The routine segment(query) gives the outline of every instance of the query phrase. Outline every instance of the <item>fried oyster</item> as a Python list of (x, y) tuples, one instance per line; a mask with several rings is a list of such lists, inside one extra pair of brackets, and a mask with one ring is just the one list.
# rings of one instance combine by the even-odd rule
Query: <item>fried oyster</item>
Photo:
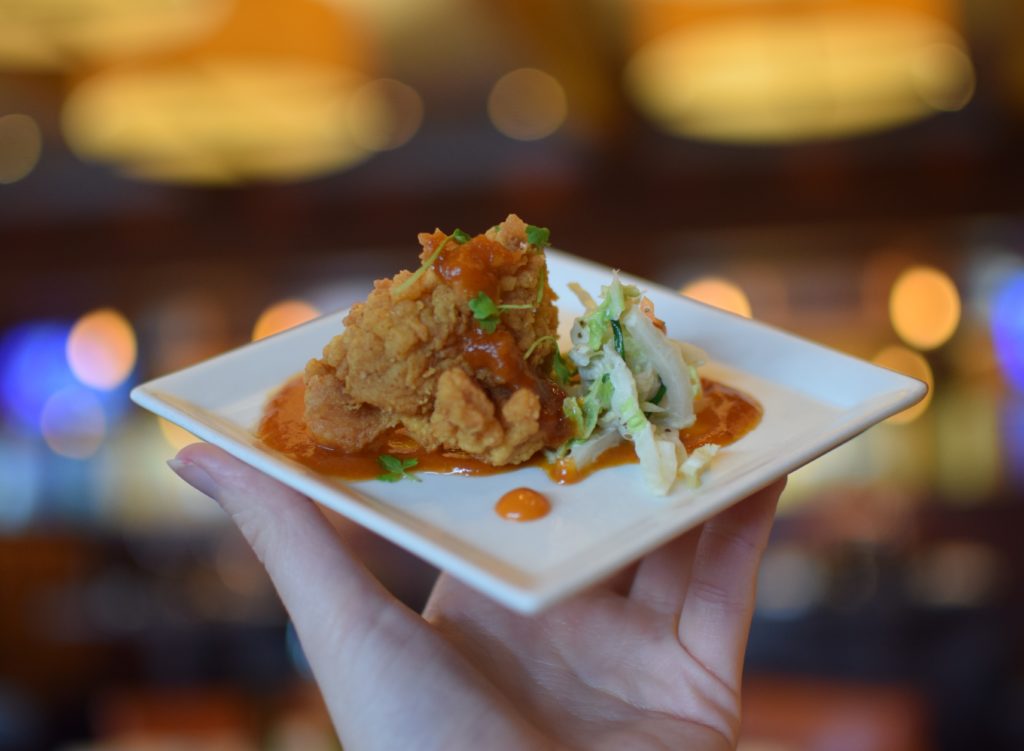
[(345, 329), (325, 346), (322, 359), (310, 360), (305, 370), (305, 415), (308, 429), (320, 443), (351, 453), (368, 448), (387, 430), (400, 425), (426, 450), (460, 451), (494, 466), (522, 463), (543, 448), (556, 448), (573, 435), (561, 409), (565, 393), (547, 374), (557, 350), (557, 311), (549, 285), (543, 248), (547, 233), (513, 216), (476, 238), (457, 231), (449, 235), (439, 230), (419, 235), (421, 267), (416, 272), (402, 271), (391, 279), (378, 280), (365, 303), (355, 305), (345, 319)]

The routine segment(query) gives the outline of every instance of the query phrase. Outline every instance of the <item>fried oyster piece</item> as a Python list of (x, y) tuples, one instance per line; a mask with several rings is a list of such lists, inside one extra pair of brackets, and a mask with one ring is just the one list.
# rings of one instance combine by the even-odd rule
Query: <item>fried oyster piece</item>
[(378, 280), (365, 303), (354, 306), (345, 320), (345, 330), (326, 345), (322, 359), (310, 361), (305, 370), (307, 427), (319, 442), (351, 453), (366, 449), (388, 428), (401, 425), (427, 450), (458, 450), (494, 466), (521, 463), (541, 449), (559, 447), (572, 433), (562, 413), (563, 391), (545, 375), (557, 346), (557, 311), (547, 277), (543, 248), (530, 243), (526, 223), (512, 214), (503, 223), (474, 238), (437, 231), (420, 235), (422, 265), (416, 272), (402, 271), (391, 279)]

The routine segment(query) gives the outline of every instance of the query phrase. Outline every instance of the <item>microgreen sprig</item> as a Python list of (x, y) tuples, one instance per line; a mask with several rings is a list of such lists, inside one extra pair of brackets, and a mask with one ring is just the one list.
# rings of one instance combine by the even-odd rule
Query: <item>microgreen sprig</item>
[(404, 460), (394, 456), (385, 454), (377, 457), (378, 463), (385, 472), (377, 476), (378, 480), (386, 482), (396, 482), (404, 479), (408, 479), (420, 482), (420, 478), (408, 473), (407, 471), (418, 464), (418, 460), (414, 458)]
[(500, 313), (509, 310), (521, 309), (526, 310), (534, 309), (536, 306), (532, 304), (496, 304), (491, 297), (481, 290), (468, 304), (478, 324), (482, 330), (489, 334), (494, 332), (500, 320)]
[(550, 238), (550, 229), (527, 224), (526, 229), (526, 238), (529, 244), (539, 248), (543, 248), (547, 246)]
[(456, 229), (450, 234), (445, 236), (433, 251), (415, 272), (396, 287), (392, 288), (392, 294), (399, 294), (403, 292), (415, 283), (433, 264), (449, 241), (454, 240), (460, 244), (464, 244), (471, 239), (470, 235), (460, 229)]
[(523, 356), (524, 359), (528, 360), (531, 355), (539, 345), (546, 341), (550, 341), (557, 344), (557, 339), (552, 335), (546, 335), (538, 338), (533, 341), (526, 351)]

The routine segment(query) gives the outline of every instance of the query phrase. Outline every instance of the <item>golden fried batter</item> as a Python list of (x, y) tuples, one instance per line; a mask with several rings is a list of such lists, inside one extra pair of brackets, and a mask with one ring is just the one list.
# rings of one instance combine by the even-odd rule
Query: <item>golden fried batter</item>
[(369, 444), (385, 430), (398, 422), (395, 416), (366, 403), (359, 402), (346, 395), (333, 369), (320, 360), (312, 360), (306, 366), (304, 376), (307, 429), (322, 443), (352, 450)]
[[(555, 447), (565, 440), (568, 429), (561, 415), (561, 391), (541, 373), (556, 347), (557, 313), (546, 277), (544, 253), (527, 242), (525, 223), (512, 214), (501, 225), (462, 244), (440, 231), (420, 234), (421, 262), (431, 264), (421, 272), (402, 271), (392, 279), (378, 280), (365, 303), (354, 306), (345, 320), (346, 329), (325, 346), (322, 360), (311, 361), (306, 370), (306, 417), (309, 430), (321, 442), (350, 452), (362, 449), (387, 428), (401, 423), (425, 448), (459, 450), (494, 465), (523, 462), (544, 446)], [(482, 293), (500, 308), (492, 327), (477, 318), (469, 304)]]

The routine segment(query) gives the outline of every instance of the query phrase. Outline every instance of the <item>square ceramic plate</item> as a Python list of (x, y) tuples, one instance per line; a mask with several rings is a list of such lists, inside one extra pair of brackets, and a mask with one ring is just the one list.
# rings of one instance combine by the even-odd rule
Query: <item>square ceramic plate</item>
[[(783, 475), (812, 460), (923, 397), (926, 385), (753, 321), (714, 309), (653, 284), (621, 275), (646, 290), (672, 336), (704, 348), (712, 360), (701, 373), (755, 396), (765, 410), (761, 424), (744, 438), (721, 450), (696, 491), (678, 485), (667, 497), (656, 497), (644, 487), (638, 464), (602, 469), (575, 485), (558, 486), (535, 466), (482, 477), (421, 474), (422, 482), (344, 481), (320, 474), (262, 445), (253, 434), (267, 398), (343, 329), (341, 311), (139, 386), (132, 393), (133, 400), (417, 555), (508, 606), (523, 612), (535, 612), (584, 588)], [(559, 298), (564, 342), (572, 319), (582, 311), (567, 284), (576, 280), (595, 295), (610, 280), (610, 269), (549, 250), (549, 282)], [(522, 485), (540, 490), (550, 498), (553, 511), (543, 519), (524, 524), (502, 520), (492, 508), (503, 492)]]

